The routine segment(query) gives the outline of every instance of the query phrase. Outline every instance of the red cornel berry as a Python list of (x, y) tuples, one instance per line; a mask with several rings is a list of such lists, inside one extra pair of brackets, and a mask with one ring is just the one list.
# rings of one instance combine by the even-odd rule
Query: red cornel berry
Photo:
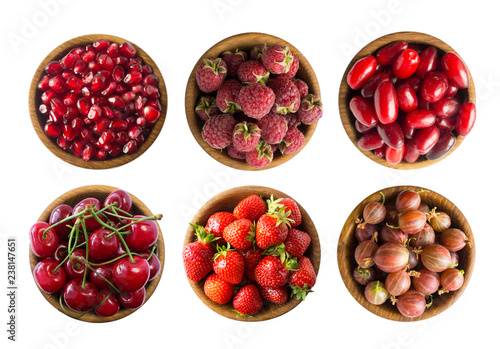
[(121, 44), (102, 39), (87, 45), (73, 48), (60, 60), (50, 62), (45, 68), (45, 73), (36, 87), (42, 92), (38, 109), (45, 123), (43, 132), (62, 149), (85, 161), (109, 159), (124, 154), (132, 154), (143, 143), (160, 116), (161, 106), (158, 85), (159, 80), (152, 67), (146, 64), (137, 54), (137, 49), (127, 41)]

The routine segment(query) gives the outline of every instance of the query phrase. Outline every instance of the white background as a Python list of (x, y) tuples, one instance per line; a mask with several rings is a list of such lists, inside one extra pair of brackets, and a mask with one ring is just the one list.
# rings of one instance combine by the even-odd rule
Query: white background
[[(498, 348), (498, 252), (498, 156), (496, 134), (500, 127), (497, 104), (500, 90), (499, 46), (496, 42), (499, 26), (496, 11), (481, 5), (486, 2), (455, 1), (451, 2), (390, 0), (374, 1), (280, 1), (208, 0), (186, 1), (88, 1), (27, 0), (13, 2), (1, 11), (0, 132), (1, 173), (0, 192), (0, 346), (27, 348), (80, 348), (112, 346), (118, 348), (157, 346), (168, 347), (242, 348), (290, 346), (305, 348), (315, 343), (316, 347), (383, 348), (466, 348), (475, 345), (478, 339)], [(384, 34), (407, 30), (424, 32), (438, 37), (454, 48), (464, 58), (476, 83), (478, 120), (473, 131), (452, 156), (430, 167), (413, 171), (390, 170), (369, 160), (352, 145), (342, 127), (338, 111), (338, 88), (346, 66), (357, 51), (370, 41)], [(274, 320), (253, 324), (229, 320), (211, 311), (193, 293), (184, 275), (181, 257), (182, 245), (188, 222), (201, 205), (216, 193), (232, 187), (249, 184), (269, 186), (288, 193), (302, 204), (313, 218), (321, 239), (322, 261), (314, 294), (292, 311)], [(161, 224), (166, 246), (166, 263), (162, 279), (154, 295), (141, 309), (125, 319), (105, 324), (90, 324), (71, 319), (55, 310), (45, 301), (33, 282), (28, 261), (28, 230), (48, 203), (69, 189), (88, 184), (104, 184), (122, 188), (136, 195), (156, 213), (165, 214)], [(299, 155), (277, 168), (252, 173), (229, 169), (207, 156), (192, 137), (185, 118), (184, 95), (187, 79), (198, 57), (215, 43), (231, 35), (250, 31), (266, 32), (288, 40), (306, 56), (318, 76), (324, 105), (324, 114), (311, 141)], [(477, 255), (473, 277), (465, 293), (449, 310), (429, 320), (412, 323), (400, 323), (379, 318), (361, 307), (346, 290), (337, 268), (336, 249), (339, 234), (348, 214), (366, 196), (385, 187), (405, 184), (421, 186), (437, 191), (455, 203), (467, 217), (475, 235)], [(28, 92), (31, 79), (40, 61), (55, 47), (73, 37), (95, 33), (116, 35), (136, 43), (154, 59), (166, 80), (169, 102), (166, 122), (158, 139), (148, 151), (132, 163), (111, 170), (91, 171), (65, 164), (46, 149), (33, 131), (28, 112)], [(18, 237), (18, 342), (7, 342), (6, 244), (7, 237)]]

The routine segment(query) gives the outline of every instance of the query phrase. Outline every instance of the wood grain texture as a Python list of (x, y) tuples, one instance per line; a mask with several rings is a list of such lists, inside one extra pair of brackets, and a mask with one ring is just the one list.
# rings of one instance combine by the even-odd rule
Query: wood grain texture
[[(347, 74), (356, 61), (366, 56), (375, 54), (377, 50), (390, 43), (401, 40), (411, 43), (435, 46), (438, 50), (440, 56), (447, 52), (453, 52), (459, 55), (452, 47), (437, 38), (427, 34), (415, 32), (398, 32), (383, 36), (371, 42), (361, 49), (353, 58), (346, 69), (342, 79), (339, 91), (339, 110), (342, 124), (349, 138), (356, 147), (366, 156), (377, 163), (390, 168), (407, 170), (410, 169), (424, 168), (444, 159), (455, 151), (463, 141), (465, 137), (459, 135), (452, 150), (445, 156), (438, 160), (431, 161), (421, 156), (415, 163), (408, 163), (404, 161), (396, 165), (391, 165), (384, 159), (379, 158), (374, 155), (372, 151), (367, 151), (360, 148), (357, 143), (360, 135), (355, 128), (355, 119), (349, 108), (349, 101), (356, 93), (347, 85)], [(476, 97), (474, 83), (469, 70), (470, 82), (468, 89), (458, 91), (464, 101), (476, 102)]]
[[(72, 207), (85, 198), (89, 197), (93, 197), (97, 199), (102, 203), (107, 195), (118, 188), (102, 185), (90, 185), (73, 189), (63, 194), (53, 201), (43, 212), (37, 220), (47, 222), (53, 209), (61, 204), (68, 204)], [(157, 222), (159, 233), (157, 244), (157, 255), (161, 263), (160, 274), (146, 285), (146, 303), (155, 291), (157, 286), (160, 281), (165, 263), (165, 252), (164, 239), (159, 225)], [(101, 317), (91, 311), (77, 320), (88, 322), (98, 323), (114, 321), (125, 317), (139, 309), (122, 309), (116, 314), (109, 317)], [(131, 213), (148, 216), (152, 216), (153, 214), (146, 205), (135, 196), (129, 192), (133, 202)], [(48, 294), (39, 289), (44, 298), (55, 308), (66, 315), (59, 305), (59, 293), (53, 294)], [(41, 259), (34, 255), (30, 247), (29, 255), (31, 271)], [(67, 311), (73, 314), (78, 314), (65, 307)]]
[[(259, 186), (243, 186), (227, 190), (215, 196), (204, 205), (200, 209), (192, 220), (192, 224), (198, 223), (204, 225), (212, 214), (222, 211), (232, 212), (235, 206), (244, 198), (253, 194), (261, 195), (265, 200), (273, 194), (274, 198), (291, 197), (282, 192), (270, 188)], [(189, 281), (191, 287), (204, 304), (217, 313), (228, 318), (243, 321), (261, 321), (271, 319), (284, 314), (291, 310), (301, 302), (295, 298), (282, 305), (273, 304), (265, 301), (264, 305), (260, 312), (252, 317), (237, 317), (233, 309), (232, 302), (222, 305), (220, 305), (212, 301), (204, 294), (203, 287), (206, 277), (198, 283)], [(308, 233), (311, 237), (311, 242), (309, 247), (305, 254), (311, 261), (317, 275), (319, 271), (321, 254), (319, 236), (312, 220), (303, 207), (297, 202), (302, 215), (302, 224), (297, 228)], [(184, 246), (196, 240), (193, 227), (189, 227), (184, 240)]]
[[(188, 124), (193, 136), (206, 153), (221, 163), (236, 169), (250, 171), (263, 170), (272, 168), (280, 165), (297, 155), (301, 151), (284, 156), (277, 151), (271, 164), (261, 169), (256, 169), (249, 165), (243, 160), (232, 159), (225, 151), (221, 151), (213, 148), (204, 141), (201, 135), (204, 122), (199, 118), (195, 112), (196, 105), (201, 97), (202, 93), (197, 86), (195, 74), (198, 67), (205, 58), (218, 57), (225, 51), (238, 49), (249, 53), (253, 47), (259, 44), (276, 45), (287, 45), (294, 55), (298, 57), (300, 64), (296, 77), (305, 81), (309, 87), (309, 92), (319, 97), (321, 96), (318, 80), (311, 66), (305, 57), (299, 50), (289, 43), (282, 39), (274, 36), (262, 33), (244, 33), (229, 37), (219, 42), (213, 46), (202, 55), (193, 68), (187, 83), (185, 97), (185, 111)], [(311, 125), (302, 125), (298, 128), (304, 133), (305, 138), (305, 142), (302, 148), (309, 142), (315, 130), (317, 123)]]
[(351, 213), (344, 224), (338, 243), (337, 254), (339, 270), (346, 287), (359, 304), (371, 312), (386, 319), (405, 322), (422, 320), (430, 318), (444, 311), (454, 304), (465, 290), (471, 278), (475, 261), (475, 247), (474, 236), (467, 220), (460, 210), (450, 201), (438, 193), (429, 190), (420, 194), (422, 202), (426, 204), (431, 208), (436, 207), (440, 211), (446, 212), (451, 218), (451, 227), (461, 229), (471, 242), (471, 246), (467, 245), (459, 252), (459, 269), (463, 269), (465, 280), (463, 285), (459, 290), (440, 296), (434, 297), (432, 306), (425, 311), (420, 317), (408, 318), (400, 314), (396, 307), (388, 301), (379, 306), (369, 303), (364, 296), (364, 287), (356, 282), (353, 277), (353, 272), (357, 265), (354, 259), (354, 251), (358, 243), (355, 237), (356, 224), (355, 219), (362, 216), (363, 209), (366, 204), (373, 201), (382, 201), (380, 192), (384, 193), (387, 202), (394, 202), (400, 192), (407, 189), (420, 190), (426, 188), (411, 186), (398, 186), (383, 189), (372, 194), (363, 200)]
[(44, 145), (55, 155), (62, 160), (70, 164), (80, 167), (90, 169), (105, 169), (117, 167), (125, 164), (137, 158), (145, 152), (153, 143), (158, 136), (164, 124), (166, 116), (168, 102), (167, 93), (165, 82), (159, 68), (147, 53), (134, 43), (130, 43), (137, 49), (137, 56), (141, 58), (143, 62), (151, 66), (159, 79), (160, 100), (161, 106), (160, 116), (143, 144), (132, 154), (122, 154), (116, 157), (107, 159), (102, 161), (96, 160), (91, 160), (86, 162), (70, 153), (58, 147), (54, 140), (46, 135), (43, 129), (47, 118), (39, 112), (40, 98), (42, 91), (37, 90), (37, 85), (44, 73), (45, 66), (51, 61), (60, 59), (73, 48), (79, 46), (84, 46), (97, 40), (104, 39), (120, 44), (128, 40), (115, 36), (103, 34), (91, 34), (74, 38), (60, 45), (47, 55), (37, 68), (31, 83), (29, 93), (29, 110), (31, 121), (36, 133)]

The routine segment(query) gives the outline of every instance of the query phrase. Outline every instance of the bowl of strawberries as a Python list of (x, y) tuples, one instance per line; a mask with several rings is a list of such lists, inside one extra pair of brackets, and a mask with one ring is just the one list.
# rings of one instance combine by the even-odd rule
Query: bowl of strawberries
[(185, 109), (188, 123), (193, 136), (206, 153), (223, 164), (240, 170), (255, 170), (271, 168), (286, 162), (300, 152), (312, 136), (323, 111), (318, 81), (312, 67), (303, 55), (292, 45), (280, 38), (262, 33), (244, 33), (229, 37), (219, 42), (206, 51), (194, 66), (187, 84), (185, 98)]
[(242, 321), (260, 321), (275, 318), (288, 312), (304, 300), (315, 284), (320, 262), (320, 246), (318, 234), (311, 218), (299, 203), (284, 193), (270, 188), (258, 186), (244, 186), (230, 189), (220, 193), (207, 202), (198, 212), (190, 223), (184, 240), (183, 261), (187, 278), (196, 295), (212, 310), (225, 317)]

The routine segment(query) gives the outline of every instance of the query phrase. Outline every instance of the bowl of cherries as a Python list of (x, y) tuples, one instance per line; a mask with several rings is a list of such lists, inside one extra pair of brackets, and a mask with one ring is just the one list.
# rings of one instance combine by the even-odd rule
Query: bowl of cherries
[(60, 45), (47, 55), (37, 68), (30, 86), (29, 99), (29, 107), (32, 124), (38, 136), (43, 143), (54, 155), (75, 166), (93, 169), (102, 169), (120, 166), (133, 160), (145, 152), (152, 144), (159, 134), (165, 121), (167, 106), (167, 95), (165, 83), (158, 67), (148, 54), (135, 44), (115, 36), (100, 34), (92, 34), (74, 38)]
[(343, 280), (351, 295), (365, 308), (378, 316), (397, 321), (414, 321), (427, 319), (443, 312), (456, 302), (463, 293), (471, 278), (475, 259), (475, 245), (471, 228), (461, 211), (450, 201), (441, 195), (431, 190), (409, 186), (397, 186), (384, 189), (365, 198), (352, 212), (345, 223), (338, 244), (338, 265)]
[(339, 95), (339, 109), (342, 122), (348, 136), (356, 147), (365, 155), (372, 160), (387, 167), (399, 169), (411, 169), (429, 166), (445, 158), (455, 151), (472, 129), (476, 120), (475, 89), (471, 75), (464, 61), (449, 45), (430, 35), (414, 32), (398, 32), (381, 37), (373, 41), (360, 50), (347, 67), (342, 80)]
[(51, 203), (31, 227), (29, 232), (30, 246), (30, 264), (35, 282), (44, 297), (57, 309), (70, 317), (89, 322), (108, 322), (123, 318), (138, 309), (151, 297), (160, 280), (165, 256), (163, 237), (157, 221), (162, 218), (162, 214), (154, 214), (136, 197), (121, 189), (100, 185), (93, 185), (76, 188), (62, 195)]

